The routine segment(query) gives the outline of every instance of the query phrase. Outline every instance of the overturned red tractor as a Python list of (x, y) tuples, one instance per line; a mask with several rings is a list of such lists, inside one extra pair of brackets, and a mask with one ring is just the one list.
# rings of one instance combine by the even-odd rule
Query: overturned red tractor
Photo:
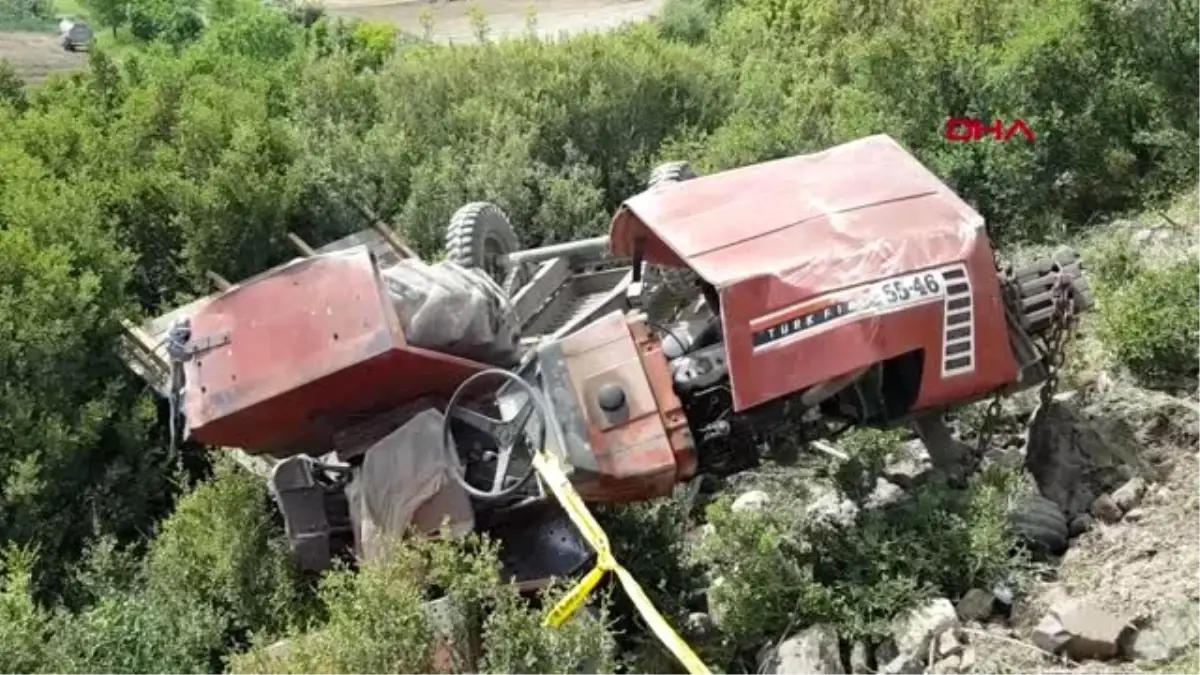
[[(295, 549), (304, 566), (320, 570), (341, 551), (369, 557), (372, 537), (416, 525), (430, 530), (444, 522), (489, 532), (502, 542), (505, 562), (517, 582), (529, 586), (579, 571), (592, 557), (562, 512), (545, 494), (531, 464), (534, 448), (556, 453), (580, 495), (594, 503), (653, 499), (702, 474), (731, 474), (755, 466), (762, 453), (831, 437), (850, 427), (913, 424), (940, 470), (955, 472), (970, 453), (948, 431), (942, 415), (953, 407), (1043, 383), (1053, 375), (1061, 330), (1072, 314), (1090, 309), (1091, 297), (1076, 254), (1066, 251), (1019, 270), (999, 270), (981, 217), (892, 139), (877, 135), (830, 149), (700, 177), (682, 171), (623, 203), (612, 222), (604, 259), (582, 267), (566, 260), (579, 248), (563, 244), (539, 255), (514, 250), (509, 233), (456, 226), (453, 240), (479, 256), (432, 266), (414, 260), (384, 263), (367, 246), (317, 253), (234, 286), (192, 307), (173, 331), (173, 384), (163, 394), (179, 399), (187, 429), (196, 440), (274, 459), (270, 477)], [(591, 305), (568, 308), (561, 294), (591, 288)]]

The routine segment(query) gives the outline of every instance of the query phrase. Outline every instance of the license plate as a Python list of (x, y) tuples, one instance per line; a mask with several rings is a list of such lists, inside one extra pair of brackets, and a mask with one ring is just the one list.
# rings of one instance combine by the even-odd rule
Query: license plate
[(944, 282), (940, 274), (933, 272), (923, 272), (894, 278), (874, 284), (870, 294), (873, 305), (884, 310), (935, 300), (943, 298), (945, 293)]

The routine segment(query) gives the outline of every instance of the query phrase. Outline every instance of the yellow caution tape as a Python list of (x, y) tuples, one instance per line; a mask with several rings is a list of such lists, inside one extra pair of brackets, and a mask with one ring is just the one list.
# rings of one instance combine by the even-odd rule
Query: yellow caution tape
[(552, 608), (544, 622), (546, 626), (559, 627), (580, 608), (607, 572), (613, 572), (654, 634), (692, 675), (710, 675), (711, 672), (685, 641), (674, 631), (630, 573), (619, 564), (612, 555), (607, 536), (574, 489), (556, 457), (544, 451), (535, 453), (533, 460), (534, 466), (554, 495), (562, 505), (573, 522), (597, 554), (597, 565), (569, 593)]

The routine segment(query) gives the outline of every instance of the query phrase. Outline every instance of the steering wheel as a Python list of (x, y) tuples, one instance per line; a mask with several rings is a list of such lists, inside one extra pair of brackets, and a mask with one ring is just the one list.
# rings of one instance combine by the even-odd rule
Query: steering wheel
[[(534, 471), (532, 455), (545, 444), (547, 418), (545, 405), (536, 389), (513, 372), (497, 369), (490, 369), (473, 374), (457, 388), (447, 404), (443, 420), (443, 444), (449, 456), (449, 471), (452, 478), (471, 495), (481, 500), (495, 500), (512, 494), (528, 481)], [(464, 406), (462, 400), (472, 385), (490, 377), (497, 377), (517, 384), (517, 388), (526, 392), (526, 401), (510, 420), (497, 419)], [(457, 448), (452, 431), (453, 420), (457, 420), (490, 437), (495, 443), (495, 467), (489, 487), (483, 489), (467, 481), (466, 468), (470, 463)], [(536, 412), (540, 422), (537, 448), (531, 448), (524, 433), (531, 416)], [(506, 484), (513, 455), (519, 448), (523, 449), (525, 465), (514, 481)], [(492, 459), (485, 454), (484, 459)]]

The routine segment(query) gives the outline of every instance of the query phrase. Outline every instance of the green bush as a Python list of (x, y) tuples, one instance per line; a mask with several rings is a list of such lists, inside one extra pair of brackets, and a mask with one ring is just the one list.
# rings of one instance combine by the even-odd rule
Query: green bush
[(56, 16), (56, 10), (53, 0), (0, 0), (0, 30), (43, 30), (53, 27)]
[(658, 22), (664, 34), (670, 38), (692, 43), (698, 43), (705, 39), (715, 23), (717, 17), (704, 0), (668, 0), (664, 5)]
[(974, 586), (986, 587), (1010, 576), (1020, 563), (1006, 513), (1016, 484), (1011, 476), (994, 470), (976, 477), (966, 492), (957, 492), (935, 484), (911, 492), (906, 502), (885, 510), (860, 510), (854, 525), (845, 527), (808, 522), (801, 508), (774, 508), (759, 512), (732, 512), (727, 498), (711, 506), (708, 515), (714, 531), (703, 540), (698, 556), (718, 579), (710, 593), (711, 610), (719, 613), (724, 642), (731, 651), (751, 649), (776, 638), (783, 627), (797, 628), (817, 623), (830, 623), (847, 639), (879, 640), (887, 634), (889, 621), (919, 600), (936, 594), (955, 598)]
[[(232, 672), (279, 673), (448, 672), (529, 672), (612, 672), (612, 642), (606, 630), (585, 620), (571, 620), (558, 629), (543, 627), (543, 614), (521, 599), (514, 586), (501, 582), (495, 546), (473, 535), (464, 540), (416, 539), (393, 544), (383, 558), (363, 566), (356, 574), (347, 570), (331, 572), (323, 581), (320, 596), (328, 610), (328, 620), (290, 636), (286, 649), (269, 650), (265, 645), (232, 659)], [(449, 623), (437, 623), (423, 606), (434, 587), (443, 589)], [(452, 656), (449, 662), (438, 660), (438, 645), (449, 644)], [(471, 634), (480, 636), (477, 650)]]
[(250, 633), (278, 634), (307, 618), (304, 596), (281, 527), (272, 520), (275, 508), (267, 492), (266, 482), (225, 458), (218, 459), (215, 476), (185, 495), (152, 541), (146, 557), (146, 583), (150, 592), (162, 597), (175, 596), (181, 603), (212, 608), (223, 616), (227, 633), (234, 638)]
[(1100, 297), (1100, 317), (1104, 340), (1118, 361), (1146, 383), (1161, 385), (1179, 385), (1195, 380), (1200, 364), (1197, 349), (1200, 337), (1197, 319), (1200, 314), (1200, 261), (1194, 258), (1165, 268), (1137, 269), (1137, 264), (1123, 263), (1123, 272), (1130, 275), (1120, 284), (1110, 288)]
[(27, 551), (11, 548), (5, 553), (3, 574), (0, 578), (0, 670), (7, 672), (93, 673), (98, 672), (161, 672), (170, 673), (209, 672), (220, 663), (218, 657), (225, 647), (224, 621), (212, 608), (177, 593), (156, 594), (129, 577), (120, 581), (116, 559), (108, 545), (95, 548), (85, 584), (92, 594), (90, 607), (76, 614), (62, 608), (50, 612), (35, 600), (31, 575), (35, 558)]
[(1144, 273), (1146, 267), (1142, 251), (1135, 244), (1126, 231), (1118, 234), (1102, 237), (1087, 253), (1086, 264), (1090, 278), (1101, 295), (1107, 295)]

